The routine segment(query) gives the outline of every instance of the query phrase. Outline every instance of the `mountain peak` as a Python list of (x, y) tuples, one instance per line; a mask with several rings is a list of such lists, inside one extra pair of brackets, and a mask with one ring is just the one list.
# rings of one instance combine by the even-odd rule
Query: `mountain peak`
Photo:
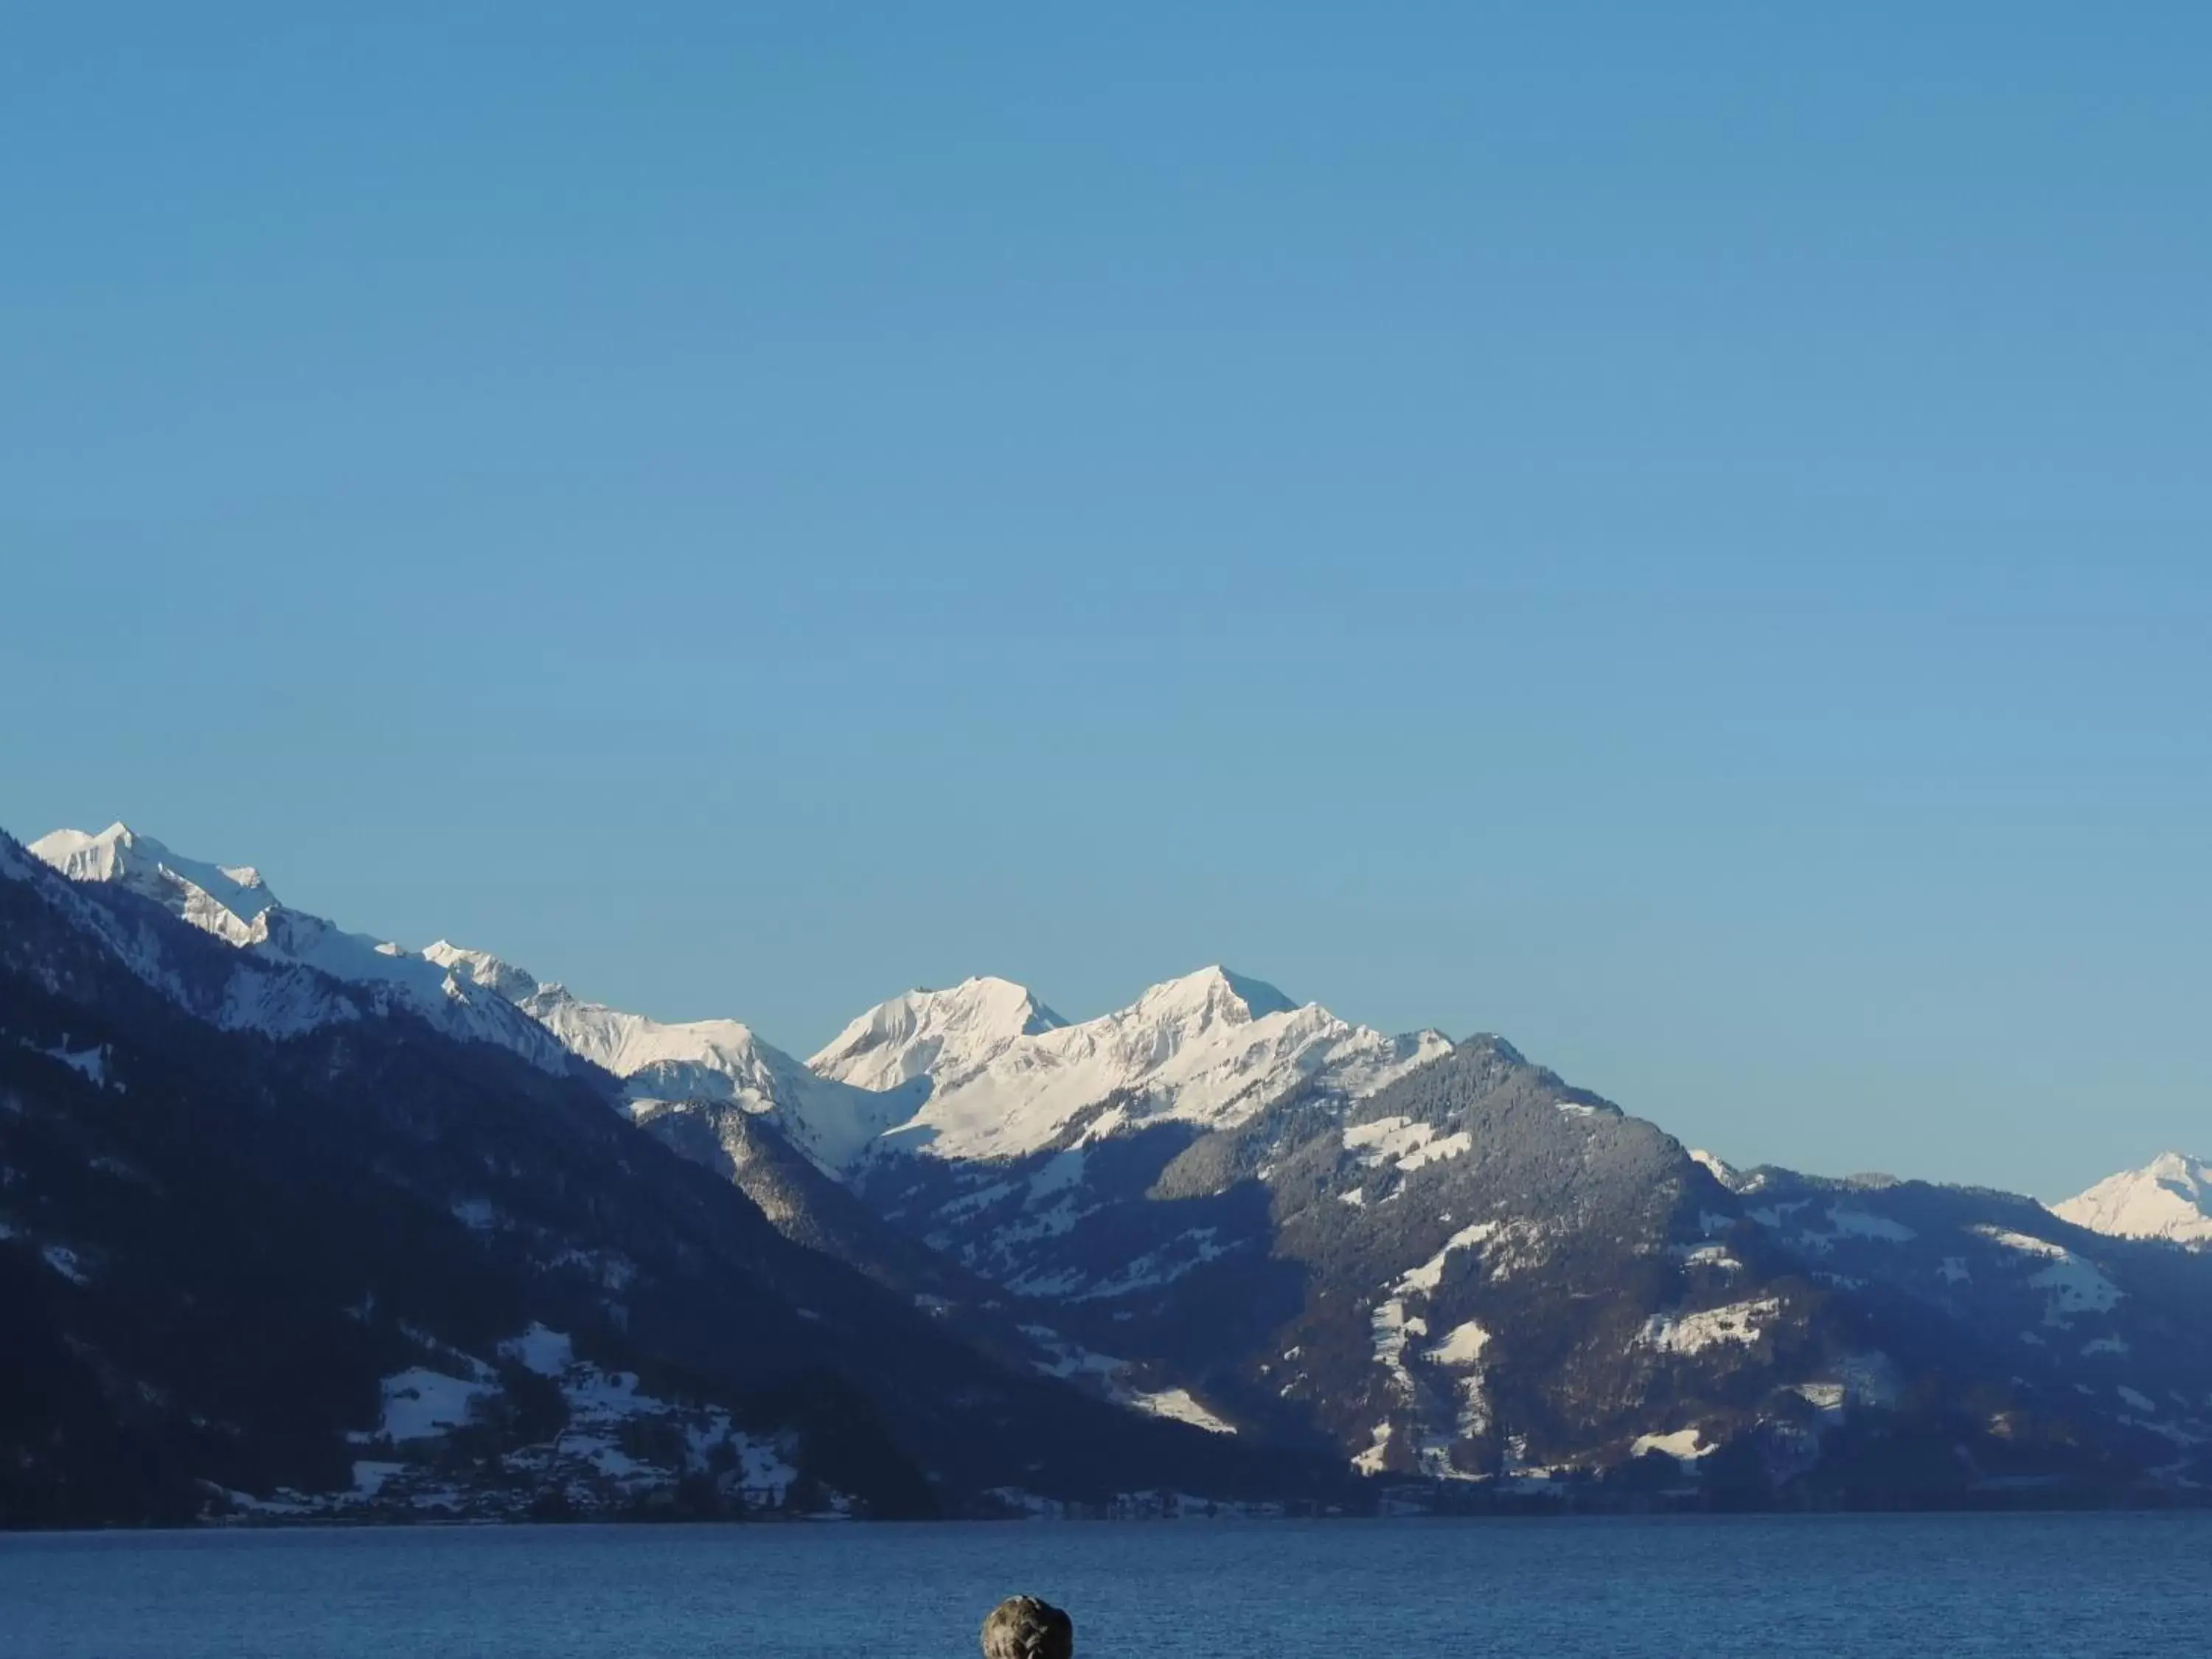
[(2212, 1164), (2171, 1150), (2159, 1155), (2141, 1169), (2121, 1172), (2051, 1207), (2060, 1218), (2092, 1231), (2120, 1237), (2163, 1238), (2183, 1243), (2212, 1243)]
[(947, 989), (918, 988), (908, 994), (929, 999), (946, 1007), (957, 1006), (1000, 1019), (1018, 1017), (1037, 1030), (1053, 1029), (1066, 1022), (1040, 1002), (1026, 986), (993, 975), (972, 975)]
[(531, 973), (490, 953), (464, 948), (441, 939), (425, 947), (421, 953), (426, 960), (518, 1004), (540, 989), (540, 983)]
[(58, 829), (28, 844), (30, 851), (73, 880), (113, 880), (130, 858), (140, 838), (119, 819), (100, 832), (93, 833), (69, 828)]
[(495, 1043), (520, 1054), (540, 1069), (560, 1074), (572, 1063), (555, 1037), (502, 998), (471, 995), (468, 974), (456, 972), (451, 960), (433, 961), (379, 937), (348, 933), (327, 919), (283, 905), (252, 865), (222, 866), (183, 856), (157, 840), (119, 822), (96, 834), (59, 829), (30, 845), (30, 851), (68, 879), (134, 894), (240, 950), (303, 967), (350, 985), (375, 987), (455, 1036)]
[(1299, 1006), (1273, 986), (1233, 972), (1222, 965), (1213, 964), (1149, 988), (1135, 1006), (1139, 1012), (1219, 1017), (1238, 1024), (1293, 1011)]
[(238, 945), (253, 937), (256, 922), (278, 902), (256, 868), (247, 865), (222, 866), (182, 856), (153, 836), (140, 834), (119, 820), (96, 834), (72, 829), (59, 829), (30, 844), (27, 850), (73, 882), (114, 884), (153, 900), (191, 923)]
[[(897, 1131), (891, 1150), (927, 1148), (931, 1157), (1000, 1158), (1029, 1153), (1058, 1142), (1079, 1118), (1085, 1140), (1103, 1139), (1164, 1120), (1233, 1127), (1294, 1091), (1324, 1085), (1356, 1099), (1450, 1048), (1436, 1033), (1394, 1036), (1345, 1022), (1316, 1004), (1297, 1005), (1275, 988), (1215, 964), (1152, 987), (1128, 1006), (1073, 1025), (1042, 1010), (1051, 1024), (1027, 1030), (1002, 1011), (995, 1020), (962, 1025), (951, 1016), (987, 1001), (978, 981), (949, 993), (914, 993), (870, 1010), (810, 1063), (820, 1075), (881, 1090), (911, 1078), (925, 1081), (928, 1092)], [(1036, 1007), (1024, 992), (1017, 1007)]]
[(1066, 1027), (1067, 1022), (1019, 983), (991, 976), (972, 976), (947, 989), (917, 988), (879, 1004), (856, 1018), (807, 1063), (817, 1075), (872, 1090), (890, 1090), (925, 1074), (973, 1071), (1020, 1039)]

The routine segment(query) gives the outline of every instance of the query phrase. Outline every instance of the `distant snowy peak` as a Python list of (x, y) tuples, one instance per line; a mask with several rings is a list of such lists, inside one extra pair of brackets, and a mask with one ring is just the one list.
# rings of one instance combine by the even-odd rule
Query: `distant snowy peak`
[(2051, 1207), (2060, 1218), (2094, 1231), (2120, 1237), (2166, 1239), (2192, 1244), (2212, 1243), (2212, 1164), (2169, 1151), (2141, 1169), (2118, 1174)]
[(1273, 986), (1236, 974), (1223, 966), (1214, 965), (1148, 988), (1131, 1011), (1140, 1018), (1199, 1030), (1214, 1024), (1242, 1024), (1272, 1015), (1294, 1012), (1298, 1006)]
[(222, 866), (181, 856), (153, 837), (138, 835), (119, 821), (97, 834), (60, 829), (30, 844), (29, 851), (74, 882), (113, 884), (148, 897), (197, 927), (240, 945), (252, 941), (256, 921), (278, 902), (255, 868), (245, 866)]
[(924, 1077), (969, 1074), (1020, 1039), (1063, 1027), (1068, 1023), (1019, 985), (997, 977), (972, 977), (947, 990), (917, 989), (879, 1004), (853, 1021), (807, 1063), (817, 1075), (868, 1089), (888, 1090)]
[[(507, 1048), (548, 1072), (564, 1072), (569, 1064), (566, 1050), (503, 997), (485, 994), (444, 965), (392, 943), (346, 932), (320, 917), (283, 906), (252, 866), (220, 866), (180, 855), (157, 840), (117, 823), (98, 834), (61, 829), (31, 844), (29, 850), (73, 883), (136, 893), (256, 958), (305, 967), (373, 993), (368, 1007), (406, 1010), (452, 1035)], [(257, 1021), (249, 1011), (235, 1023), (283, 1034), (301, 1029), (298, 1007), (289, 1006), (281, 1020)], [(332, 1018), (351, 1018), (333, 1005)]]
[(1433, 1030), (1395, 1037), (1344, 1021), (1316, 1005), (1298, 1006), (1273, 988), (1214, 966), (1152, 988), (1127, 1007), (1081, 1024), (1010, 1030), (1009, 1018), (1020, 1006), (1009, 1000), (985, 1040), (958, 1046), (925, 1036), (902, 1000), (866, 1014), (813, 1062), (817, 1071), (842, 1078), (899, 1076), (927, 1079), (930, 1093), (920, 1109), (888, 1138), (884, 1149), (952, 1158), (1022, 1156), (1073, 1134), (1092, 1140), (1158, 1121), (1231, 1127), (1301, 1089), (1322, 1088), (1357, 1099), (1450, 1048), (1449, 1042)]

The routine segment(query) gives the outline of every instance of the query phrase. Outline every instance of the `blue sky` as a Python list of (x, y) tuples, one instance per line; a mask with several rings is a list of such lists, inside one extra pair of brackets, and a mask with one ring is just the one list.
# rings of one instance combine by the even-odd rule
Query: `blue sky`
[(1078, 1018), (1214, 959), (1379, 1025), (1498, 1030), (1567, 1075), (1733, 1158), (1996, 1182), (2055, 1196), (2170, 1145), (2209, 1152), (2212, 406), (2211, 10), (2197, 6), (1194, 8), (838, 7), (46, 8), (13, 19), (0, 70), (0, 823), (21, 835), (123, 817), (202, 857), (259, 861), (287, 900), (414, 944), (444, 933), (666, 1018), (732, 1013), (803, 1054), (879, 996), (979, 971), (1018, 977)]

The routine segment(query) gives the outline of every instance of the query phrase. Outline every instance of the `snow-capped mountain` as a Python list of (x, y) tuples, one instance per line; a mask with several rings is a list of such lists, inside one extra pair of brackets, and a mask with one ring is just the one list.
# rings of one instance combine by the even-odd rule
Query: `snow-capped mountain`
[(982, 1069), (1018, 1041), (1067, 1025), (1064, 1018), (1039, 1002), (1027, 988), (1003, 979), (974, 976), (949, 990), (920, 988), (880, 1004), (854, 1020), (807, 1063), (820, 1075), (876, 1091), (892, 1088), (918, 1078), (968, 1077)]
[[(118, 821), (99, 834), (60, 829), (28, 845), (30, 853), (91, 892), (125, 893), (147, 901), (258, 960), (303, 968), (369, 992), (372, 1007), (403, 1007), (450, 1035), (507, 1048), (545, 1071), (564, 1073), (570, 1065), (568, 1049), (503, 996), (485, 994), (472, 981), (398, 945), (343, 930), (323, 918), (285, 907), (252, 866), (216, 865), (184, 856)], [(265, 1012), (250, 1005), (237, 1009), (229, 1024), (285, 1036), (323, 1018), (351, 1018), (359, 1012), (351, 1003), (330, 1002), (323, 1013), (295, 996)]]
[(1273, 988), (1214, 967), (1150, 988), (1127, 1008), (1073, 1025), (1022, 987), (999, 978), (972, 978), (948, 990), (915, 990), (869, 1009), (804, 1066), (734, 1019), (666, 1023), (584, 1000), (495, 957), (441, 941), (425, 949), (424, 958), (509, 999), (576, 1055), (622, 1078), (635, 1105), (695, 1099), (728, 1101), (773, 1119), (826, 1170), (848, 1176), (863, 1164), (912, 1153), (940, 1159), (1020, 1157), (1073, 1133), (1090, 1141), (1168, 1121), (1228, 1127), (1292, 1091), (1322, 1085), (1357, 1098), (1447, 1050), (1449, 1041), (1433, 1031), (1395, 1037), (1344, 1021), (1316, 1005), (1297, 1006)]
[(1352, 1098), (1366, 1095), (1449, 1049), (1449, 1042), (1434, 1030), (1395, 1036), (1346, 1022), (1316, 1004), (1296, 1005), (1274, 988), (1214, 966), (1151, 988), (1129, 1006), (1080, 1024), (1066, 1024), (1019, 988), (1000, 981), (971, 980), (951, 993), (914, 993), (865, 1013), (810, 1062), (817, 1072), (839, 1079), (927, 1078), (930, 1093), (919, 1109), (887, 1134), (884, 1148), (963, 1160), (1023, 1156), (1070, 1137), (1088, 1142), (1169, 1121), (1231, 1128), (1292, 1092), (1323, 1085)]
[(2091, 1231), (2118, 1237), (2165, 1239), (2189, 1244), (2212, 1244), (2212, 1164), (2169, 1151), (2142, 1168), (2117, 1174), (2051, 1207), (2063, 1218)]
[(74, 882), (111, 883), (149, 898), (198, 927), (241, 947), (265, 937), (255, 926), (277, 901), (256, 869), (247, 866), (220, 866), (183, 857), (153, 838), (138, 835), (119, 821), (97, 834), (63, 828), (30, 844), (28, 850)]
[(441, 940), (424, 949), (423, 958), (509, 1000), (574, 1054), (622, 1079), (633, 1111), (661, 1103), (697, 1100), (730, 1103), (756, 1115), (769, 1116), (818, 1164), (832, 1171), (850, 1164), (884, 1131), (910, 1115), (927, 1085), (872, 1089), (818, 1075), (737, 1021), (725, 1018), (669, 1024), (580, 999), (558, 983), (542, 983), (526, 971), (486, 952), (464, 949)]

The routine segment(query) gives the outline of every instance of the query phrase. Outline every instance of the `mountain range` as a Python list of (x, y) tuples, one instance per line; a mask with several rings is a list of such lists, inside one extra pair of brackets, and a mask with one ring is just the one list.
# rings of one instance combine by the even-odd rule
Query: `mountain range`
[(1112, 1014), (1070, 1023), (1018, 984), (983, 977), (879, 1003), (803, 1062), (731, 1019), (672, 1024), (589, 1002), (489, 953), (441, 941), (415, 951), (286, 908), (252, 867), (197, 861), (121, 825), (0, 845), (0, 1279), (24, 1352), (1, 1424), (0, 1519), (29, 1521), (459, 1514), (1033, 1513), (1127, 1508), (1963, 1504), (2187, 1499), (2212, 1486), (2212, 1182), (2203, 1164), (2171, 1153), (2051, 1209), (1999, 1191), (1732, 1168), (1527, 1060), (1501, 1036), (1374, 1031), (1218, 966), (1164, 982)]

